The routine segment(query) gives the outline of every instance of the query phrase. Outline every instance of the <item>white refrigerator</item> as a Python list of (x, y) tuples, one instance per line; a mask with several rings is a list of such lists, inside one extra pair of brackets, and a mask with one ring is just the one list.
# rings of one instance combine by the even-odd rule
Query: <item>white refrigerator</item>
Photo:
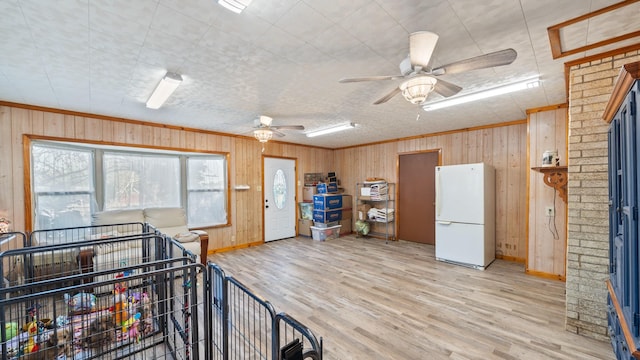
[(436, 194), (435, 255), (437, 260), (449, 262), (483, 270), (495, 260), (495, 170), (492, 166), (482, 163), (444, 166), (436, 166)]

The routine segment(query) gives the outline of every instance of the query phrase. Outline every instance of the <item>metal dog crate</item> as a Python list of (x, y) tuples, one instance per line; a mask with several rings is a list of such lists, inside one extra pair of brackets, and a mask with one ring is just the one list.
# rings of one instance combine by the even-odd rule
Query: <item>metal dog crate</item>
[[(24, 276), (12, 283), (5, 282), (0, 289), (0, 325), (6, 330), (0, 334), (0, 350), (3, 359), (118, 359), (124, 358), (147, 359), (195, 359), (206, 358), (208, 349), (206, 336), (208, 332), (199, 319), (207, 317), (203, 293), (199, 288), (198, 275), (205, 267), (195, 263), (193, 256), (166, 259), (166, 252), (179, 253), (183, 250), (176, 243), (156, 234), (141, 234), (111, 238), (103, 236), (93, 239), (49, 245), (29, 246), (7, 250), (0, 253), (0, 265), (17, 264)], [(70, 259), (69, 254), (80, 254), (89, 251), (97, 253), (110, 251), (100, 262), (87, 265), (77, 258), (75, 267), (56, 267), (56, 261), (62, 256)], [(50, 260), (52, 264), (44, 277), (33, 269)], [(130, 263), (122, 265), (122, 256), (127, 257)], [(118, 256), (109, 256), (113, 251), (118, 251)]]
[[(257, 295), (236, 279), (226, 275), (219, 266), (210, 263), (207, 267), (210, 287), (208, 300), (211, 332), (210, 336), (212, 347), (210, 351), (211, 359), (261, 359), (284, 360), (303, 359), (322, 360), (322, 338), (319, 342), (312, 331), (286, 313), (277, 313), (271, 303)], [(290, 352), (294, 345), (298, 345), (293, 354)]]
[(220, 267), (211, 263), (206, 267), (196, 262), (196, 257), (178, 242), (158, 232), (149, 224), (117, 224), (105, 226), (96, 226), (39, 231), (28, 234), (16, 233), (0, 236), (0, 273), (6, 278), (0, 285), (0, 326), (6, 329), (0, 335), (0, 351), (3, 359), (266, 359), (276, 360), (322, 359), (322, 344), (309, 329), (285, 313), (277, 313), (272, 305), (234, 278), (226, 275)]

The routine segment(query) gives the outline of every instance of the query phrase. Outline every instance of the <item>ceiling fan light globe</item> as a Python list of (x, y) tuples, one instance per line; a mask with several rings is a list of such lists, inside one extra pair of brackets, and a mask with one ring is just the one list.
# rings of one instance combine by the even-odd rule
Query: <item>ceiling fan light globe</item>
[(405, 99), (413, 104), (420, 104), (425, 101), (428, 96), (433, 90), (437, 81), (436, 79), (428, 76), (420, 76), (409, 79), (400, 85), (400, 89), (402, 94)]
[(254, 136), (259, 142), (264, 143), (268, 142), (273, 136), (273, 132), (271, 130), (265, 129), (256, 129), (258, 130), (254, 130)]

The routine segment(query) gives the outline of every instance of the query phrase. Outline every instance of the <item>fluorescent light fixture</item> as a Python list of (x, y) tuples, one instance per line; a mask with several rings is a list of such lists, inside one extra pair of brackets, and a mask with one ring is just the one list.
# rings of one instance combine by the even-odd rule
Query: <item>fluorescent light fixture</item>
[(146, 103), (146, 107), (152, 109), (157, 109), (161, 107), (168, 98), (176, 89), (182, 81), (181, 75), (175, 73), (167, 72), (165, 76), (161, 80), (158, 84), (149, 98)]
[(231, 11), (235, 13), (240, 13), (250, 4), (252, 0), (218, 0), (218, 4)]
[(353, 128), (355, 128), (356, 124), (349, 122), (326, 128), (312, 131), (306, 133), (307, 138), (308, 137), (313, 137), (328, 134), (345, 130)]
[(538, 76), (529, 79), (501, 86), (478, 92), (460, 96), (446, 99), (444, 100), (425, 104), (422, 106), (425, 111), (430, 111), (447, 107), (461, 104), (478, 100), (500, 95), (514, 92), (526, 89), (538, 87), (540, 83)]

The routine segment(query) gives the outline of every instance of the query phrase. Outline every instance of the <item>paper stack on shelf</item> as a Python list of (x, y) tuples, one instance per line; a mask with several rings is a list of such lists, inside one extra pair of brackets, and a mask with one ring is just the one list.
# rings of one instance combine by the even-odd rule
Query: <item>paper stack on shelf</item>
[(371, 196), (371, 200), (386, 200), (387, 198), (388, 190), (387, 183), (377, 183), (371, 185), (370, 196)]
[(377, 222), (390, 222), (394, 220), (394, 209), (385, 209), (371, 208), (368, 212), (368, 216), (370, 220), (373, 220)]

